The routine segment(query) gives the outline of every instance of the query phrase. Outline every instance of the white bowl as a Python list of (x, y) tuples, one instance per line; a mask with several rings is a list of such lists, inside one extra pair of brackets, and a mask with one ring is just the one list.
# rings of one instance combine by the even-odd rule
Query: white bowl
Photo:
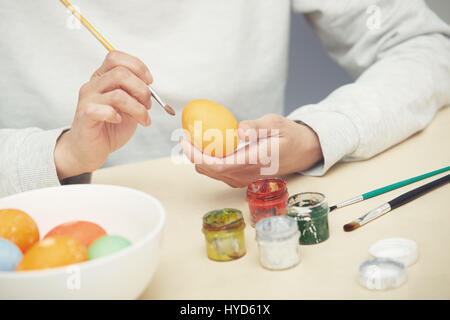
[(35, 271), (9, 272), (0, 272), (0, 300), (5, 299), (133, 299), (138, 297), (148, 285), (157, 267), (159, 261), (163, 229), (165, 221), (165, 212), (160, 202), (148, 194), (128, 188), (108, 185), (70, 185), (60, 187), (46, 188), (25, 192), (0, 199), (0, 208), (16, 208), (27, 212), (36, 222), (39, 228), (41, 238), (52, 228), (62, 223), (77, 220), (86, 220), (99, 224), (110, 234), (121, 235), (133, 242), (131, 246), (109, 256), (69, 266)]

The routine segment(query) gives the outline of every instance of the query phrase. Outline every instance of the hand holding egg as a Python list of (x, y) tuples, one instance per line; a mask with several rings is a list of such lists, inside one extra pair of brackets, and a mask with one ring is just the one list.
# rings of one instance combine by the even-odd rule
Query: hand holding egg
[[(194, 142), (195, 148), (189, 142), (181, 141), (180, 146), (191, 162), (195, 163), (196, 171), (217, 180), (223, 181), (232, 187), (244, 187), (256, 180), (272, 176), (277, 176), (305, 170), (312, 166), (323, 158), (319, 139), (316, 133), (306, 125), (300, 124), (276, 114), (268, 114), (256, 120), (243, 121), (239, 124), (238, 135), (241, 140), (251, 142), (245, 146), (223, 158), (212, 159), (209, 155), (201, 153), (202, 149)], [(215, 120), (220, 123), (222, 116), (218, 116)], [(200, 119), (205, 116), (201, 114), (194, 115)], [(200, 164), (196, 159), (202, 159)], [(224, 121), (224, 127), (228, 126)]]

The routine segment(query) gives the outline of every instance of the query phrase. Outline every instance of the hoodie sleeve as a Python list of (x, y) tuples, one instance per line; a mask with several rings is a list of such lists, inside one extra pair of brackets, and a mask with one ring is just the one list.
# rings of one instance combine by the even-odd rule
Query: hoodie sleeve
[(66, 129), (43, 130), (36, 128), (28, 128), (26, 129), (0, 129), (0, 197), (16, 193), (34, 189), (74, 183), (89, 183), (91, 175), (85, 174), (75, 177), (68, 178), (60, 182), (58, 178), (54, 161), (54, 148), (59, 137)]
[(295, 12), (304, 14), (332, 58), (356, 79), (353, 83), (340, 87), (323, 100), (316, 104), (303, 106), (293, 111), (287, 118), (306, 124), (316, 132), (320, 141), (324, 158), (323, 162), (301, 173), (311, 175), (322, 175), (338, 161), (350, 161), (367, 159), (398, 143), (424, 128), (428, 125), (439, 108), (450, 104), (450, 28), (429, 9), (423, 1), (415, 0), (404, 1), (400, 0), (379, 1), (357, 0), (334, 1), (294, 0), (293, 5)]

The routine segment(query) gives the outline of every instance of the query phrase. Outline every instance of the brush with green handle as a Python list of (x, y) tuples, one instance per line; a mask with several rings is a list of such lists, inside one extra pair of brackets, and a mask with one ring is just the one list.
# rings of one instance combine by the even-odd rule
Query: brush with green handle
[(446, 171), (450, 170), (450, 166), (449, 166), (427, 173), (411, 178), (382, 187), (368, 192), (361, 195), (356, 196), (345, 201), (330, 207), (330, 212), (336, 209), (340, 208), (371, 198), (390, 191), (397, 189), (415, 182), (419, 181)]

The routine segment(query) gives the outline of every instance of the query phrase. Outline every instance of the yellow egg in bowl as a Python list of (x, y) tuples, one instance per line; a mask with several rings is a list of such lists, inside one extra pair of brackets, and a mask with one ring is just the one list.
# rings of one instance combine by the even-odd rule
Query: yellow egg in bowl
[(27, 212), (36, 222), (42, 234), (45, 234), (57, 225), (73, 220), (87, 220), (102, 226), (110, 234), (121, 235), (130, 241), (131, 245), (113, 254), (97, 259), (64, 266), (39, 270), (23, 271), (0, 271), (0, 300), (9, 299), (136, 299), (148, 286), (158, 265), (161, 252), (162, 229), (165, 223), (165, 211), (160, 202), (150, 195), (130, 188), (108, 185), (92, 185), (71, 185), (33, 190), (5, 197), (0, 199), (0, 208), (16, 208)]

